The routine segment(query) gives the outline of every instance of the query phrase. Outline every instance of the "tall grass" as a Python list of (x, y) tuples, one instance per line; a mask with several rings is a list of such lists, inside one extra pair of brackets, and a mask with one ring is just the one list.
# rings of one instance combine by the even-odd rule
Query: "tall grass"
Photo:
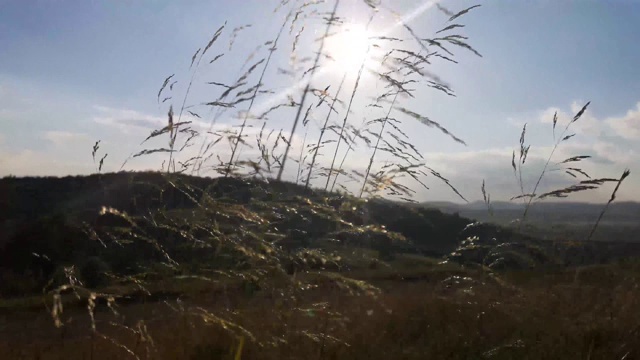
[(270, 63), (273, 53), (277, 50), (278, 42), (292, 14), (290, 11), (286, 17), (277, 35), (273, 41), (273, 46), (269, 50), (269, 54), (265, 63), (261, 74), (257, 84), (253, 87), (253, 93), (251, 96), (248, 108), (245, 113), (241, 127), (233, 147), (225, 176), (229, 175), (231, 166), (232, 166), (237, 149), (243, 134), (243, 130), (245, 129), (248, 117), (251, 112), (259, 91), (263, 84), (263, 80)]
[[(289, 139), (286, 143), (285, 151), (283, 157), (282, 163), (278, 171), (277, 180), (281, 180), (285, 167), (292, 141), (295, 134), (300, 119), (301, 113), (304, 107), (306, 98), (310, 90), (311, 82), (315, 73), (319, 66), (321, 57), (323, 54), (324, 45), (333, 24), (336, 20), (336, 15), (339, 4), (339, 0), (335, 0), (333, 9), (329, 17), (326, 21), (326, 28), (324, 34), (320, 39), (320, 44), (314, 60), (313, 65), (309, 69), (305, 71), (305, 74), (309, 73), (310, 80), (307, 83), (302, 93), (301, 98), (293, 123), (291, 131), (289, 135)], [(305, 117), (309, 115), (309, 110), (306, 111)]]
[[(294, 308), (293, 303), (258, 297), (248, 300), (235, 296), (231, 313), (222, 305), (203, 305), (197, 312), (169, 304), (133, 305), (120, 310), (125, 317), (139, 320), (121, 326), (100, 311), (95, 315), (103, 326), (104, 335), (85, 339), (83, 325), (68, 324), (64, 342), (47, 340), (47, 336), (58, 335), (44, 321), (33, 321), (32, 328), (40, 327), (41, 338), (25, 346), (25, 339), (0, 340), (0, 356), (7, 359), (20, 358), (92, 358), (171, 359), (235, 359), (293, 359), (302, 357), (325, 359), (409, 359), (442, 358), (454, 359), (485, 358), (491, 359), (598, 358), (630, 359), (638, 355), (640, 341), (636, 316), (640, 299), (634, 286), (638, 280), (637, 269), (618, 272), (615, 282), (607, 282), (606, 268), (587, 269), (574, 281), (574, 275), (562, 273), (552, 278), (541, 274), (522, 281), (516, 293), (493, 285), (463, 284), (471, 281), (451, 279), (427, 288), (424, 283), (403, 284), (375, 299), (353, 297), (327, 284), (310, 292)], [(231, 324), (226, 328), (206, 325), (227, 315), (259, 337), (253, 339)], [(205, 303), (204, 297), (214, 295), (202, 292), (199, 301)]]
[[(402, 27), (412, 44), (399, 37), (391, 37), (382, 31), (377, 35), (373, 28), (374, 18), (389, 9), (371, 1), (362, 1), (363, 6), (371, 12), (366, 28), (373, 34), (354, 80), (348, 73), (342, 73), (337, 89), (328, 77), (327, 68), (335, 55), (326, 52), (325, 43), (330, 36), (339, 36), (349, 21), (340, 14), (338, 0), (325, 11), (323, 2), (281, 1), (274, 12), (287, 12), (276, 35), (265, 43), (267, 54), (263, 56), (260, 45), (247, 58), (235, 82), (205, 81), (221, 92), (215, 98), (193, 102), (191, 91), (203, 66), (215, 66), (241, 38), (240, 30), (250, 31), (251, 25), (238, 26), (231, 32), (227, 50), (221, 48), (227, 23), (220, 26), (204, 46), (194, 52), (190, 60), (190, 75), (180, 103), (174, 106), (172, 90), (177, 81), (174, 74), (165, 79), (156, 97), (159, 105), (168, 106), (166, 126), (151, 132), (141, 145), (168, 134), (168, 146), (141, 149), (129, 159), (167, 152), (165, 179), (175, 191), (199, 205), (183, 222), (164, 211), (145, 217), (132, 216), (121, 210), (106, 208), (103, 213), (122, 218), (128, 226), (115, 233), (95, 234), (110, 246), (132, 242), (146, 242), (171, 272), (183, 267), (167, 249), (170, 245), (155, 237), (153, 228), (163, 229), (202, 249), (217, 249), (214, 254), (227, 251), (245, 260), (248, 267), (216, 270), (217, 274), (270, 288), (276, 301), (294, 301), (295, 305), (305, 297), (298, 289), (311, 286), (314, 282), (290, 274), (287, 263), (305, 269), (311, 260), (324, 264), (336, 261), (330, 253), (310, 249), (292, 252), (278, 242), (291, 236), (276, 228), (278, 221), (271, 214), (242, 206), (221, 203), (205, 190), (193, 189), (173, 174), (188, 172), (199, 173), (207, 168), (227, 178), (260, 177), (282, 181), (299, 125), (305, 126), (305, 133), (318, 132), (317, 142), (302, 148), (298, 160), (300, 169), (306, 171), (305, 188), (311, 188), (314, 170), (323, 159), (322, 150), (334, 144), (330, 165), (318, 174), (326, 176), (325, 191), (331, 181), (347, 190), (337, 179), (343, 173), (361, 182), (359, 198), (366, 192), (374, 196), (382, 191), (410, 201), (415, 191), (400, 181), (405, 175), (426, 188), (423, 177), (434, 175), (451, 186), (446, 178), (424, 164), (423, 156), (402, 129), (402, 122), (391, 117), (392, 112), (407, 115), (430, 127), (435, 127), (458, 142), (464, 143), (438, 123), (399, 105), (404, 98), (414, 98), (412, 87), (422, 84), (450, 95), (453, 91), (423, 69), (437, 59), (454, 63), (448, 44), (477, 52), (464, 41), (466, 37), (456, 34), (439, 36), (462, 27), (458, 24), (445, 26), (434, 39), (420, 37), (406, 24)], [(183, 310), (185, 316), (196, 317), (225, 329), (240, 341), (229, 354), (238, 359), (246, 347), (267, 345), (256, 332), (241, 325), (245, 320), (193, 306)], [(375, 100), (367, 107), (374, 110), (386, 107), (384, 117), (365, 119), (359, 127), (351, 123), (365, 72), (373, 75), (383, 86), (380, 94), (367, 94)], [(81, 283), (71, 282), (55, 289), (54, 320), (63, 328), (61, 294), (71, 289), (80, 298), (88, 295), (93, 337), (108, 339), (95, 324), (96, 300), (115, 298), (84, 289)], [(289, 337), (302, 335), (318, 339), (320, 357), (342, 340), (328, 333), (335, 322), (327, 309), (320, 334), (309, 333), (296, 323), (304, 320), (295, 315), (285, 322), (295, 330)], [(283, 102), (272, 103), (259, 114), (254, 113), (266, 96), (277, 96), (264, 82), (275, 75), (294, 76), (296, 85)], [(349, 227), (355, 226), (342, 220), (339, 212), (317, 200), (310, 199), (295, 204), (297, 212), (310, 211)], [(359, 141), (367, 145), (375, 143), (364, 175), (357, 169), (347, 170), (343, 167), (348, 156), (358, 155)], [(339, 276), (330, 280), (353, 292), (375, 296), (379, 291), (364, 282)], [(229, 128), (213, 132), (212, 127), (231, 109), (241, 109), (239, 129)], [(287, 119), (290, 111), (291, 129), (288, 133), (276, 128), (268, 129), (269, 118)], [(263, 122), (254, 146), (247, 141), (246, 134), (256, 121)], [(201, 110), (208, 108), (214, 111), (206, 133), (200, 128)], [(149, 297), (152, 293), (140, 279), (128, 277), (120, 280), (140, 288)], [(397, 165), (384, 165), (376, 171), (378, 152), (385, 152)], [(135, 358), (141, 353), (113, 337), (112, 343)], [(220, 275), (203, 275), (200, 268), (196, 276), (217, 283)], [(230, 153), (228, 161), (222, 161), (219, 146), (228, 146)], [(241, 157), (241, 148), (257, 149), (258, 154)], [(348, 145), (339, 167), (337, 162), (342, 142)], [(317, 38), (306, 29), (323, 27), (325, 31)], [(289, 68), (278, 64), (288, 48)], [(196, 154), (189, 150), (197, 138), (202, 144)], [(325, 118), (317, 130), (310, 127), (318, 116)], [(370, 54), (373, 48), (387, 50), (377, 57)], [(333, 115), (341, 116), (342, 122), (334, 124), (329, 121)], [(343, 90), (349, 83), (352, 87), (345, 102)], [(301, 48), (310, 49), (312, 56), (299, 55)], [(467, 9), (448, 19), (453, 20), (471, 10)], [(308, 102), (311, 95), (318, 101), (314, 107)], [(192, 196), (202, 190), (205, 197), (198, 199)], [(285, 204), (265, 204), (272, 209)], [(338, 105), (347, 104), (343, 115)], [(228, 227), (230, 222), (240, 221), (239, 225)], [(380, 130), (374, 133), (372, 126), (380, 126)], [(291, 47), (282, 46), (289, 38)], [(335, 133), (335, 139), (325, 139)]]
[[(615, 195), (624, 179), (630, 174), (627, 169), (620, 178), (593, 178), (584, 170), (578, 164), (592, 157), (584, 154), (570, 156), (565, 159), (551, 163), (559, 147), (574, 137), (577, 133), (570, 133), (571, 126), (578, 122), (587, 110), (591, 102), (587, 102), (567, 123), (559, 135), (555, 134), (559, 118), (555, 112), (552, 121), (553, 146), (530, 192), (526, 192), (522, 172), (523, 167), (526, 163), (531, 146), (526, 144), (527, 125), (525, 122), (520, 136), (518, 156), (516, 161), (516, 150), (513, 151), (511, 165), (521, 193), (510, 200), (522, 199), (524, 204), (523, 213), (519, 222), (520, 229), (525, 222), (532, 206), (535, 202), (551, 198), (566, 198), (574, 194), (598, 189), (605, 183), (617, 183), (611, 197), (599, 217), (595, 222), (591, 233), (586, 240), (590, 240), (610, 203), (615, 199)], [(584, 178), (575, 184), (539, 193), (543, 179), (551, 172), (563, 172), (572, 179)], [(486, 202), (488, 202), (483, 181), (482, 191)]]
[[(395, 92), (411, 97), (414, 90), (406, 87), (410, 84), (418, 84), (423, 81), (412, 77), (427, 78), (424, 82), (427, 86), (452, 95), (452, 89), (423, 70), (435, 59), (453, 62), (452, 54), (445, 44), (462, 47), (479, 54), (463, 40), (467, 38), (458, 34), (422, 39), (405, 23), (403, 28), (415, 42), (416, 51), (402, 39), (386, 36), (384, 28), (379, 36), (372, 36), (367, 51), (356, 76), (342, 123), (335, 125), (328, 123), (332, 113), (339, 113), (334, 104), (343, 102), (339, 93), (326, 101), (331, 82), (320, 91), (312, 86), (317, 71), (326, 72), (325, 67), (335, 54), (326, 54), (324, 44), (328, 37), (339, 35), (347, 21), (337, 14), (339, 2), (333, 3), (333, 9), (323, 15), (318, 2), (292, 3), (287, 1), (280, 4), (278, 10), (290, 8), (274, 40), (268, 41), (268, 55), (255, 63), (231, 85), (215, 82), (208, 82), (225, 89), (215, 101), (204, 101), (203, 105), (218, 108), (216, 119), (227, 110), (248, 102), (247, 108), (241, 112), (242, 119), (238, 131), (231, 129), (216, 133), (212, 141), (205, 140), (208, 135), (199, 133), (192, 123), (180, 121), (186, 108), (194, 118), (200, 118), (193, 105), (186, 105), (190, 90), (202, 61), (221, 36), (226, 24), (220, 27), (201, 52), (199, 48), (191, 57), (192, 72), (181, 104), (176, 123), (173, 119), (173, 105), (169, 107), (167, 126), (152, 133), (147, 140), (166, 133), (170, 135), (169, 148), (145, 149), (133, 155), (133, 157), (165, 152), (169, 154), (168, 165), (176, 172), (175, 157), (191, 145), (190, 141), (198, 137), (203, 139), (200, 151), (185, 161), (179, 161), (182, 167), (179, 171), (200, 172), (207, 160), (216, 157), (219, 163), (208, 168), (228, 177), (236, 169), (241, 171), (233, 173), (242, 176), (242, 168), (250, 168), (253, 175), (277, 170), (276, 180), (282, 179), (299, 124), (307, 127), (305, 134), (309, 132), (308, 123), (321, 111), (326, 111), (324, 124), (320, 125), (318, 142), (301, 151), (299, 168), (307, 171), (305, 186), (310, 187), (314, 169), (323, 156), (319, 151), (335, 143), (331, 164), (321, 176), (326, 176), (325, 189), (333, 182), (331, 189), (337, 184), (346, 189), (337, 179), (340, 174), (347, 174), (342, 167), (353, 149), (361, 147), (357, 140), (365, 140), (365, 145), (370, 144), (372, 136), (376, 144), (365, 175), (356, 170), (350, 173), (362, 182), (361, 195), (373, 178), (372, 194), (386, 190), (407, 200), (415, 193), (398, 180), (406, 175), (426, 187), (420, 178), (436, 171), (424, 168), (423, 157), (400, 126), (402, 122), (389, 116), (395, 110), (415, 118), (428, 126), (437, 127), (446, 134), (452, 135), (440, 124), (403, 107), (394, 108), (396, 102), (388, 109), (386, 121), (381, 118), (363, 121), (363, 127), (357, 128), (350, 123), (352, 108), (359, 93), (363, 73), (370, 72), (386, 85), (382, 94), (372, 96), (377, 100), (368, 107), (375, 109)], [(293, 100), (294, 94), (287, 95), (287, 101), (272, 106), (261, 115), (251, 114), (261, 95), (271, 95), (268, 91), (261, 90), (273, 60), (282, 48), (278, 46), (285, 34), (283, 30), (288, 24), (290, 36), (296, 27), (300, 27), (293, 37), (290, 56), (294, 69), (283, 72), (279, 66), (277, 72), (294, 75), (300, 73), (299, 84), (303, 84), (299, 101)], [(249, 145), (243, 137), (251, 119), (265, 121), (276, 113), (281, 114), (287, 109), (295, 109), (289, 134), (281, 132), (273, 140), (271, 150), (261, 139), (258, 148), (260, 152), (258, 159), (238, 159), (239, 148)], [(324, 22), (324, 34), (312, 41), (318, 44), (313, 57), (301, 57), (298, 53), (305, 34), (305, 27), (317, 26)], [(381, 169), (373, 176), (372, 172), (378, 150), (406, 164)], [(366, 1), (362, 3), (373, 11), (366, 26), (369, 31), (375, 16), (384, 10), (391, 11), (380, 4)], [(389, 49), (382, 57), (373, 59), (378, 68), (367, 68), (369, 52), (372, 47)], [(231, 154), (224, 167), (215, 151), (216, 146), (229, 142)], [(163, 91), (175, 83), (173, 75), (165, 79), (157, 96), (159, 103)], [(262, 63), (262, 70), (254, 86), (248, 86), (254, 69)], [(338, 168), (336, 162), (343, 141), (349, 145)], [(180, 150), (175, 147), (177, 137), (183, 133), (189, 134)], [(461, 28), (459, 23), (442, 28), (437, 35)], [(320, 99), (315, 107), (306, 104), (309, 94)], [(311, 163), (308, 167), (301, 163), (307, 157), (302, 155), (302, 151), (310, 151)], [(336, 133), (337, 139), (323, 141), (328, 131)], [(380, 133), (372, 132), (369, 127), (378, 123), (382, 124)], [(450, 22), (466, 13), (466, 9), (449, 18)], [(223, 56), (223, 51), (208, 62), (214, 65), (216, 60)], [(396, 74), (408, 80), (404, 83), (395, 79)], [(235, 30), (231, 37), (231, 44), (238, 39)], [(170, 103), (172, 96), (166, 96), (162, 103)], [(341, 90), (348, 75), (344, 74), (344, 79), (338, 86)], [(425, 49), (429, 52), (423, 56), (416, 53)], [(452, 136), (453, 140), (463, 143), (459, 138)], [(236, 91), (235, 99), (227, 100)], [(384, 133), (389, 125), (393, 131)]]

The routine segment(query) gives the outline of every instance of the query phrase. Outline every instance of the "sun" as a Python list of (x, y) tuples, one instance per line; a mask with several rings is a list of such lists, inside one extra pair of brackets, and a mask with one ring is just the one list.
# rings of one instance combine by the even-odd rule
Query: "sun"
[(357, 72), (364, 61), (366, 66), (371, 60), (371, 34), (364, 26), (357, 24), (348, 24), (326, 39), (325, 47), (331, 63), (332, 68), (347, 72)]

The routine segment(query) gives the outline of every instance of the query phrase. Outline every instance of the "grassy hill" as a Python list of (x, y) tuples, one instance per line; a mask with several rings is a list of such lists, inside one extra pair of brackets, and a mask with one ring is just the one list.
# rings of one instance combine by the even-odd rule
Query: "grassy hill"
[(307, 190), (294, 184), (277, 182), (269, 183), (231, 178), (214, 179), (186, 176), (169, 176), (159, 173), (119, 173), (84, 177), (48, 178), (7, 178), (0, 180), (0, 185), (8, 195), (0, 206), (7, 215), (2, 224), (2, 269), (16, 273), (38, 273), (42, 283), (61, 266), (83, 263), (88, 257), (100, 257), (110, 267), (126, 273), (137, 266), (143, 268), (172, 257), (178, 257), (180, 262), (195, 262), (194, 252), (207, 258), (200, 246), (213, 246), (212, 254), (227, 243), (267, 246), (277, 251), (297, 251), (303, 249), (328, 249), (336, 244), (374, 249), (389, 259), (392, 253), (401, 252), (442, 257), (457, 248), (460, 232), (472, 221), (456, 216), (446, 215), (437, 210), (415, 209), (384, 200), (363, 201), (339, 195)]
[[(309, 265), (296, 257), (299, 252), (314, 251), (324, 269), (328, 258), (341, 257), (341, 269), (351, 267), (344, 254), (356, 247), (377, 252), (376, 258), (382, 261), (394, 259), (395, 254), (410, 254), (463, 263), (470, 262), (491, 266), (508, 263), (510, 267), (548, 266), (554, 264), (583, 264), (602, 263), (640, 252), (634, 244), (601, 243), (575, 244), (568, 241), (545, 241), (543, 236), (530, 236), (508, 227), (475, 223), (472, 219), (426, 207), (410, 206), (382, 199), (362, 200), (347, 196), (308, 189), (292, 183), (233, 178), (210, 178), (149, 172), (135, 173), (124, 172), (80, 177), (48, 178), (3, 178), (0, 185), (6, 195), (0, 206), (5, 215), (2, 225), (2, 270), (16, 279), (29, 279), (30, 286), (20, 285), (18, 289), (7, 289), (9, 282), (4, 283), (3, 292), (36, 291), (65, 266), (96, 266), (111, 270), (114, 276), (130, 276), (166, 261), (197, 270), (203, 263), (230, 266), (255, 260), (257, 251), (270, 253), (273, 258), (260, 260), (287, 264), (292, 267)], [(239, 255), (237, 247), (248, 247), (252, 253)]]

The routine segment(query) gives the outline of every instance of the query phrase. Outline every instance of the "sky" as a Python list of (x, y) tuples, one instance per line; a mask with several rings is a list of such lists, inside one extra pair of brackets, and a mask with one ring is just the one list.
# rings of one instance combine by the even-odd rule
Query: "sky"
[[(183, 101), (200, 119), (183, 112), (183, 119), (205, 134), (239, 126), (248, 101), (216, 117), (216, 109), (199, 104), (215, 100), (224, 89), (206, 82), (232, 84), (250, 65), (269, 56), (267, 41), (274, 40), (294, 0), (274, 12), (280, 1), (254, 0), (136, 0), (0, 0), (0, 176), (89, 174), (97, 171), (91, 152), (93, 144), (100, 139), (99, 158), (107, 153), (102, 171), (119, 171), (126, 159), (125, 170), (160, 169), (166, 154), (128, 158), (149, 146), (167, 146), (166, 136), (140, 144), (154, 130), (166, 126), (169, 103), (179, 112)], [(481, 4), (452, 22), (465, 25), (449, 33), (463, 34), (482, 57), (461, 48), (452, 48), (457, 63), (434, 60), (427, 68), (455, 91), (455, 98), (424, 86), (416, 87), (415, 98), (401, 97), (402, 105), (441, 124), (467, 144), (462, 145), (437, 130), (395, 112), (391, 113), (430, 167), (442, 175), (469, 201), (480, 200), (483, 180), (493, 200), (508, 200), (522, 191), (511, 166), (512, 151), (519, 151), (522, 128), (527, 123), (525, 145), (531, 145), (523, 171), (524, 193), (530, 193), (562, 129), (589, 100), (589, 108), (566, 134), (577, 134), (554, 150), (551, 165), (578, 154), (592, 157), (577, 164), (593, 177), (619, 177), (627, 167), (632, 172), (619, 191), (617, 199), (640, 201), (640, 176), (635, 176), (640, 162), (640, 49), (636, 44), (640, 28), (640, 0), (445, 0), (439, 1), (381, 0), (379, 9), (369, 27), (369, 34), (395, 36), (410, 44), (412, 39), (389, 10), (395, 11), (422, 39), (449, 25), (447, 12), (455, 12)], [(296, 50), (298, 61), (315, 53), (325, 28), (314, 15), (300, 19), (290, 30), (288, 21), (263, 80), (265, 92), (257, 97), (251, 113), (259, 113), (285, 100), (288, 92), (300, 101), (299, 77), (279, 73), (278, 68), (290, 69), (294, 35), (301, 33)], [(347, 103), (358, 72), (342, 63), (322, 65), (309, 86), (335, 93), (346, 70), (345, 85), (338, 98)], [(349, 120), (355, 126), (381, 115), (366, 105), (384, 89), (381, 80), (367, 72), (359, 83)], [(410, 182), (418, 201), (462, 201), (448, 186), (432, 175), (422, 180), (429, 189)], [(324, 105), (313, 113), (307, 127), (299, 126), (293, 138), (290, 156), (294, 158), (319, 135), (325, 116)], [(341, 0), (337, 13), (355, 28), (363, 29), (372, 12), (363, 0)], [(294, 111), (288, 108), (269, 117), (264, 128), (289, 135)], [(579, 181), (561, 171), (551, 171), (544, 179), (538, 193), (574, 184)], [(363, 172), (370, 159), (372, 149), (362, 145), (348, 156), (346, 166)], [(224, 30), (199, 66), (190, 66), (193, 53), (204, 46), (226, 21)], [(570, 199), (594, 202), (606, 201), (612, 189), (611, 183), (599, 190), (577, 194)], [(255, 144), (262, 122), (252, 119), (246, 133), (255, 147), (242, 146), (240, 156), (257, 156)], [(334, 57), (360, 47), (355, 39), (335, 35)], [(157, 95), (164, 79), (173, 73), (177, 84), (159, 99), (172, 98), (161, 104)], [(330, 165), (334, 142), (323, 147), (317, 166)], [(285, 178), (293, 180), (299, 164), (291, 160), (285, 169)], [(196, 156), (205, 137), (199, 137), (183, 156)], [(228, 160), (230, 150), (222, 141), (214, 155)], [(392, 160), (383, 154), (375, 158), (376, 169)], [(347, 112), (342, 107), (329, 122), (340, 123)], [(311, 5), (321, 13), (331, 10), (334, 3)], [(257, 83), (264, 61), (248, 79), (251, 84)], [(343, 183), (357, 193), (357, 181)], [(558, 122), (554, 136), (552, 118), (557, 112)], [(325, 180), (317, 177), (312, 184), (322, 187)], [(213, 63), (208, 63), (216, 54), (225, 54)], [(336, 134), (326, 134), (324, 140), (336, 139)], [(231, 29), (252, 25), (234, 33)], [(186, 102), (185, 92), (193, 76)]]

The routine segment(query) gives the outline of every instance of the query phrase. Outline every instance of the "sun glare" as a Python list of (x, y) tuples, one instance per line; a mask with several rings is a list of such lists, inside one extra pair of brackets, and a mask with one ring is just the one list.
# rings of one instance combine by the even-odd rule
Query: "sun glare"
[(333, 67), (340, 70), (350, 72), (358, 71), (363, 61), (371, 61), (370, 54), (367, 53), (369, 48), (371, 35), (363, 25), (351, 24), (342, 29), (338, 32), (326, 39), (326, 44), (327, 54), (332, 58)]

